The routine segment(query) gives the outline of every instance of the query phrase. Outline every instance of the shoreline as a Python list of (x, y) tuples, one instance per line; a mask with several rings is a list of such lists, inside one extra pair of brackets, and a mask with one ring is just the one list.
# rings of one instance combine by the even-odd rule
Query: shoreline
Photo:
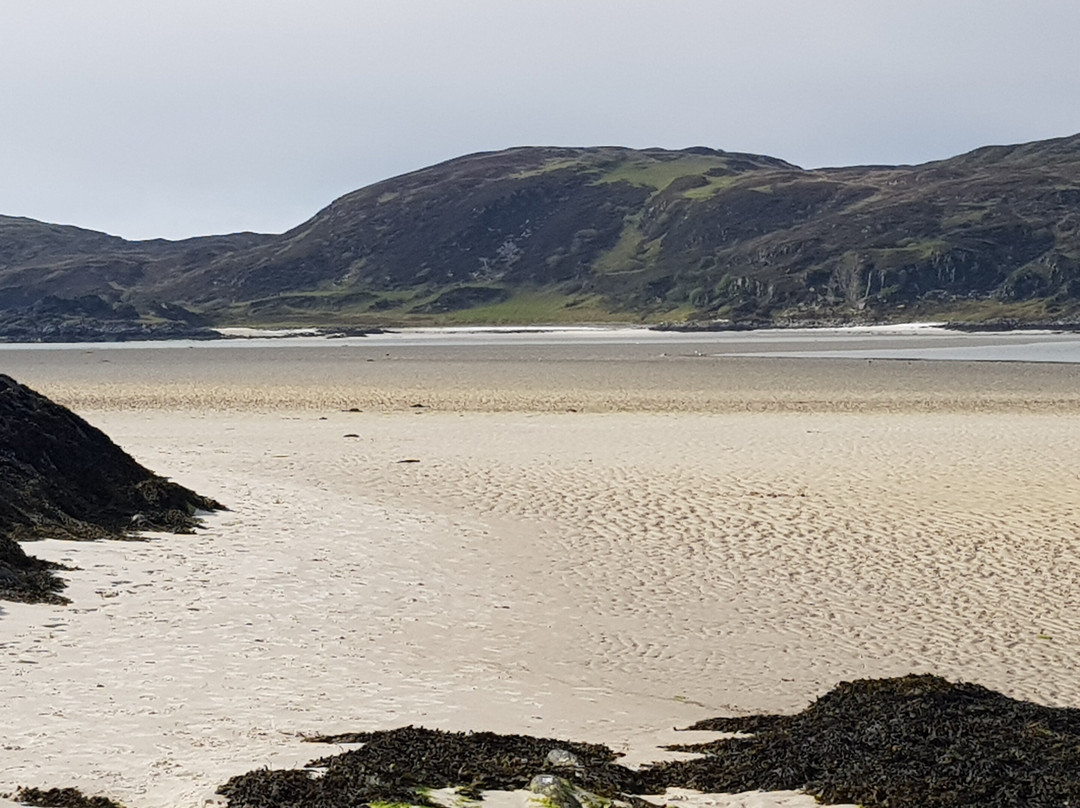
[(244, 345), (294, 345), (351, 342), (393, 343), (415, 339), (430, 341), (462, 336), (512, 337), (521, 340), (535, 340), (546, 336), (581, 340), (624, 339), (648, 340), (655, 342), (749, 340), (760, 340), (778, 336), (786, 338), (814, 338), (823, 336), (934, 337), (942, 338), (1007, 339), (1041, 335), (1053, 335), (1064, 338), (1075, 338), (1077, 327), (1036, 324), (1007, 328), (991, 323), (982, 331), (977, 324), (955, 323), (943, 321), (918, 321), (900, 323), (785, 325), (775, 324), (750, 328), (696, 328), (638, 324), (578, 324), (471, 325), (376, 327), (368, 329), (309, 327), (273, 328), (249, 327), (223, 327), (213, 329), (221, 338), (212, 340), (180, 337), (136, 340), (82, 340), (71, 342), (20, 342), (0, 341), (0, 350), (106, 348), (198, 347), (209, 348)]
[(740, 323), (730, 321), (654, 323), (535, 323), (511, 325), (380, 325), (304, 326), (282, 327), (240, 326), (201, 327), (192, 336), (168, 335), (150, 337), (126, 336), (97, 340), (88, 338), (71, 341), (49, 340), (21, 341), (0, 339), (0, 349), (38, 346), (50, 348), (77, 348), (81, 346), (142, 347), (183, 344), (191, 346), (221, 343), (322, 341), (403, 335), (419, 335), (433, 337), (467, 334), (514, 335), (572, 334), (579, 336), (621, 334), (715, 336), (790, 334), (818, 335), (829, 334), (863, 335), (922, 334), (986, 336), (1073, 335), (1080, 331), (1080, 322), (1000, 320), (981, 322), (955, 321), (867, 322), (815, 321)]

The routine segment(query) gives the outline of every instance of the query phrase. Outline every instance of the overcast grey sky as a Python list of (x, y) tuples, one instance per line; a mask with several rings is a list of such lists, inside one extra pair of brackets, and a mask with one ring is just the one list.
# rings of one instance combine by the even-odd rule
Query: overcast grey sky
[(0, 15), (0, 177), (0, 213), (88, 227), (131, 238), (174, 237), (248, 230), (279, 232), (300, 223), (336, 197), (361, 186), (465, 153), (522, 145), (706, 146), (770, 154), (807, 167), (864, 163), (911, 163), (943, 158), (986, 144), (1019, 142), (1080, 133), (1080, 2), (1071, 0), (303, 0), (11, 0)]

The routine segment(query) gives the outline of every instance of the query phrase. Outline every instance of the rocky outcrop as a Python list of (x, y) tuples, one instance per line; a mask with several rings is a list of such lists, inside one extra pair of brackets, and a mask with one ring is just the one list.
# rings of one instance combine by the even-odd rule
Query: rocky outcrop
[(86, 420), (5, 375), (0, 375), (0, 599), (59, 602), (62, 584), (51, 572), (56, 566), (27, 555), (17, 543), (46, 537), (81, 540), (119, 537), (137, 530), (162, 530), (180, 533), (191, 532), (198, 524), (196, 511), (221, 509), (223, 505), (148, 471)]
[(220, 333), (205, 326), (201, 317), (178, 306), (160, 305), (154, 307), (154, 318), (148, 321), (130, 304), (111, 303), (99, 296), (89, 295), (71, 299), (48, 295), (30, 305), (0, 312), (0, 341), (15, 342), (81, 342), (88, 341), (111, 342), (166, 339), (220, 339)]

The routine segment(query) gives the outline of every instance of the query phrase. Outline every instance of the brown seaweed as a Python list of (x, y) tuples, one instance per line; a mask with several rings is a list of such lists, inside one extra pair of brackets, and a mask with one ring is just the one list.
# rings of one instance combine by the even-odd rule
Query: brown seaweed
[[(639, 795), (662, 794), (669, 786), (728, 793), (757, 790), (801, 790), (828, 804), (856, 803), (869, 808), (1053, 808), (1080, 804), (1080, 709), (1049, 707), (1013, 699), (975, 684), (955, 683), (928, 674), (898, 678), (844, 682), (796, 715), (764, 715), (704, 720), (689, 729), (741, 733), (736, 737), (669, 748), (703, 754), (702, 758), (651, 764), (637, 771), (615, 764), (617, 755), (607, 747), (552, 739), (488, 733), (454, 733), (411, 727), (388, 731), (325, 736), (310, 740), (364, 744), (358, 749), (312, 761), (308, 766), (326, 770), (319, 778), (310, 771), (259, 770), (235, 777), (219, 789), (232, 806), (254, 808), (342, 808), (379, 802), (403, 802), (429, 806), (425, 789), (452, 787), (474, 798), (484, 790), (524, 789), (535, 774), (550, 771), (595, 794), (640, 805)], [(553, 748), (571, 752), (580, 764), (569, 769), (552, 767), (546, 757)]]
[[(363, 743), (360, 748), (310, 762), (309, 769), (326, 769), (318, 778), (303, 770), (258, 770), (232, 778), (217, 791), (227, 797), (230, 805), (263, 808), (288, 805), (294, 808), (333, 808), (383, 802), (431, 805), (423, 793), (428, 789), (455, 788), (465, 797), (479, 797), (481, 791), (525, 789), (537, 773), (552, 771), (597, 794), (612, 797), (637, 791), (638, 774), (614, 763), (618, 755), (606, 746), (521, 735), (502, 735), (488, 732), (460, 733), (409, 726), (393, 730), (322, 737), (310, 740), (338, 743)], [(553, 749), (562, 749), (574, 755), (581, 765), (572, 771), (552, 765), (546, 758)]]
[(98, 430), (76, 414), (5, 375), (0, 375), (0, 599), (62, 603), (66, 600), (58, 594), (64, 583), (51, 572), (60, 567), (27, 555), (17, 543), (46, 537), (80, 540), (123, 537), (139, 530), (161, 530), (188, 534), (199, 524), (195, 511), (223, 509), (223, 505), (150, 472)]
[(78, 788), (58, 788), (44, 789), (29, 787), (18, 788), (14, 795), (3, 795), (23, 804), (40, 808), (124, 808), (121, 804), (108, 798), (100, 796), (87, 797)]
[(901, 678), (844, 682), (797, 715), (773, 715), (708, 719), (689, 729), (749, 733), (753, 735), (669, 748), (705, 754), (701, 759), (653, 764), (646, 773), (652, 791), (671, 785), (713, 792), (796, 789), (808, 792), (825, 804), (856, 803), (871, 808), (1044, 808), (1080, 804), (1080, 709), (1048, 707), (1013, 699), (972, 683), (953, 683), (932, 675), (911, 675)]

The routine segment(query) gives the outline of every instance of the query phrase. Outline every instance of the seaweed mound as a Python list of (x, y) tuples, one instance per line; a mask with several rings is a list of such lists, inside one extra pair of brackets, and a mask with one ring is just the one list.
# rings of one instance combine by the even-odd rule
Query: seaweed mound
[(198, 524), (195, 511), (223, 509), (221, 504), (156, 475), (144, 468), (100, 431), (75, 414), (7, 376), (0, 374), (0, 599), (63, 602), (57, 592), (64, 585), (49, 571), (58, 567), (27, 555), (17, 543), (46, 537), (83, 540), (120, 537), (134, 530), (162, 530), (189, 534)]
[[(393, 730), (315, 738), (310, 740), (334, 743), (364, 743), (361, 748), (309, 762), (310, 769), (326, 769), (319, 777), (306, 770), (257, 770), (232, 778), (217, 790), (234, 807), (344, 808), (378, 802), (432, 805), (424, 793), (425, 789), (456, 787), (462, 796), (478, 798), (482, 790), (513, 790), (527, 788), (535, 774), (552, 771), (597, 794), (612, 798), (639, 790), (638, 774), (612, 762), (619, 756), (606, 746), (518, 735), (501, 735), (489, 732), (457, 733), (410, 726)], [(569, 770), (547, 759), (555, 748), (570, 752), (579, 765)]]
[(13, 795), (1, 795), (12, 799), (17, 802), (38, 808), (124, 808), (121, 804), (108, 798), (99, 796), (88, 797), (77, 788), (58, 788), (44, 789), (22, 787)]
[(0, 534), (0, 599), (29, 602), (41, 602), (59, 604), (69, 602), (57, 592), (65, 587), (63, 581), (53, 574), (52, 570), (61, 569), (60, 565), (27, 555), (18, 543), (8, 536)]
[(867, 808), (955, 808), (966, 806), (985, 808), (1046, 808), (1080, 804), (1080, 709), (1051, 707), (1015, 700), (975, 684), (953, 683), (932, 675), (911, 675), (900, 678), (844, 682), (797, 715), (762, 715), (739, 718), (715, 718), (693, 725), (690, 729), (753, 733), (749, 736), (670, 748), (705, 753), (702, 759), (654, 764), (648, 772), (652, 792), (669, 785), (715, 792), (792, 789), (806, 791), (825, 804), (856, 803)]
[(765, 715), (704, 720), (689, 729), (742, 733), (738, 737), (668, 748), (704, 754), (701, 758), (650, 764), (637, 772), (614, 763), (618, 755), (604, 746), (525, 736), (446, 732), (410, 727), (395, 730), (314, 738), (320, 742), (363, 743), (361, 748), (314, 761), (304, 770), (257, 770), (232, 778), (217, 791), (239, 808), (337, 808), (377, 803), (430, 804), (424, 789), (454, 787), (465, 797), (479, 797), (482, 790), (526, 789), (533, 775), (551, 773), (590, 794), (638, 806), (650, 805), (636, 795), (662, 794), (669, 786), (728, 793), (758, 790), (801, 790), (828, 804), (853, 803), (870, 808), (1045, 808), (1080, 805), (1080, 709), (1052, 708), (1015, 700), (975, 684), (955, 683), (927, 674), (900, 678), (844, 682), (797, 715)]

